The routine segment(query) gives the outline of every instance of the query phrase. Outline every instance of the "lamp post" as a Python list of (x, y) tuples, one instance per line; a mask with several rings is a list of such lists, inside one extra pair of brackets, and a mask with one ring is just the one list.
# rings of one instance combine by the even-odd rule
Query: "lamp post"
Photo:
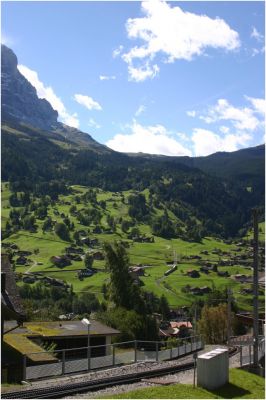
[(83, 318), (81, 322), (86, 326), (87, 326), (88, 332), (88, 337), (87, 350), (88, 366), (88, 370), (90, 370), (90, 360), (91, 356), (90, 351), (90, 327), (91, 323), (90, 322), (87, 318)]

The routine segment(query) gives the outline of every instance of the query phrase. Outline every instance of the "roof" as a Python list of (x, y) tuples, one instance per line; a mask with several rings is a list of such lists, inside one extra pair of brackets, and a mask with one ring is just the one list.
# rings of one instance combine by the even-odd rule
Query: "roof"
[(24, 334), (20, 333), (9, 333), (4, 336), (4, 342), (22, 354), (27, 354), (27, 357), (33, 361), (37, 362), (39, 361), (52, 362), (58, 360), (53, 355), (45, 351), (42, 347), (35, 343), (31, 340)]
[(25, 319), (25, 313), (22, 304), (18, 289), (16, 283), (13, 271), (9, 261), (8, 255), (2, 253), (1, 259), (1, 277), (2, 281), (3, 289), (1, 287), (1, 305), (2, 317), (6, 320), (10, 319), (14, 319), (20, 321)]
[(159, 331), (159, 335), (165, 337), (172, 337), (170, 336), (175, 335), (178, 333), (176, 332), (175, 331), (175, 330), (171, 328), (165, 329), (161, 329), (160, 327)]
[[(27, 328), (28, 332), (31, 332), (35, 334), (38, 334), (44, 337), (56, 337), (77, 336), (81, 336), (88, 335), (88, 330), (87, 326), (83, 324), (80, 320), (72, 320), (70, 321), (65, 321), (29, 322), (25, 322), (24, 325)], [(98, 335), (97, 336), (102, 335), (107, 336), (116, 335), (120, 333), (120, 331), (107, 326), (99, 322), (94, 320), (90, 320), (90, 336)]]
[(178, 321), (180, 322), (171, 321), (170, 324), (172, 328), (178, 328), (178, 329), (182, 326), (184, 326), (188, 328), (192, 329), (192, 325), (190, 321)]
[[(81, 321), (75, 321), (68, 321), (24, 322), (23, 327), (20, 326), (4, 335), (4, 342), (22, 354), (27, 354), (27, 357), (36, 362), (44, 361), (51, 362), (55, 361), (55, 358), (52, 354), (45, 352), (45, 350), (31, 339), (40, 338), (44, 339), (47, 338), (53, 339), (67, 337), (78, 337), (83, 336), (88, 337), (88, 330), (87, 326), (83, 325)], [(90, 332), (91, 336), (109, 336), (121, 333), (117, 330), (104, 325), (99, 322), (94, 320), (90, 320), (91, 323), (90, 328)], [(7, 323), (9, 329), (16, 326), (12, 320)]]

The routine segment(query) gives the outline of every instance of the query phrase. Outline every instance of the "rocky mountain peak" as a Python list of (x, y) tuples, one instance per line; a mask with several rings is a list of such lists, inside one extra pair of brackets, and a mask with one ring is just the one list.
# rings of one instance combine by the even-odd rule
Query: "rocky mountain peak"
[(13, 51), (4, 45), (1, 45), (1, 89), (2, 103), (1, 108), (2, 116), (2, 120), (7, 120), (14, 119), (42, 129), (54, 129), (58, 124), (57, 120), (59, 112), (55, 111), (47, 100), (38, 98), (36, 90), (24, 76), (19, 71), (17, 67), (18, 63), (17, 58)]

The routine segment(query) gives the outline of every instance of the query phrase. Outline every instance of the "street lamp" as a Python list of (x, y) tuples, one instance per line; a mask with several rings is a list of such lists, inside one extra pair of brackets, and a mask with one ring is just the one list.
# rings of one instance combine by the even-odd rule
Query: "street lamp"
[(86, 326), (87, 326), (88, 330), (88, 339), (87, 350), (88, 366), (88, 370), (90, 370), (90, 357), (91, 359), (90, 354), (90, 327), (91, 323), (90, 322), (87, 318), (83, 318), (81, 322)]

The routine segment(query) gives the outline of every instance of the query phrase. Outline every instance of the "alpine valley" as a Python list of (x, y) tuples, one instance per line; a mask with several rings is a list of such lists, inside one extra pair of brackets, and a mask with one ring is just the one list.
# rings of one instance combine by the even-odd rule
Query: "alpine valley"
[[(12, 262), (25, 304), (30, 296), (34, 297), (34, 288), (55, 286), (78, 293), (89, 293), (94, 296), (95, 302), (109, 301), (107, 295), (110, 272), (105, 268), (104, 243), (122, 241), (130, 258), (131, 274), (142, 292), (150, 296), (165, 296), (171, 307), (189, 306), (197, 300), (204, 302), (205, 296), (217, 289), (223, 290), (231, 286), (238, 308), (249, 311), (252, 306), (252, 251), (251, 244), (252, 208), (258, 207), (260, 222), (260, 268), (264, 269), (264, 173), (265, 151), (264, 145), (228, 153), (223, 152), (204, 157), (172, 157), (143, 154), (125, 154), (116, 152), (97, 142), (88, 134), (58, 122), (58, 114), (45, 99), (38, 98), (36, 90), (17, 69), (17, 57), (12, 50), (2, 44), (2, 246)], [(61, 301), (49, 316), (54, 319), (61, 313), (69, 312), (67, 302)], [(86, 263), (87, 253), (92, 257), (90, 269)], [(169, 264), (177, 266), (169, 274)], [(33, 319), (34, 309), (27, 308)], [(260, 297), (264, 305), (263, 290)]]

